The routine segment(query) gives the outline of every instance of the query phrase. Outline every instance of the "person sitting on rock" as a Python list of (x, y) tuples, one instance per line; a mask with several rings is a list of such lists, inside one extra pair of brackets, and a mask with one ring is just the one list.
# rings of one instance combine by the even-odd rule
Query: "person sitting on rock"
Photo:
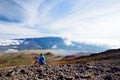
[(44, 56), (45, 55), (41, 54), (40, 55), (38, 58), (38, 64), (43, 64), (41, 65), (45, 64), (46, 61)]

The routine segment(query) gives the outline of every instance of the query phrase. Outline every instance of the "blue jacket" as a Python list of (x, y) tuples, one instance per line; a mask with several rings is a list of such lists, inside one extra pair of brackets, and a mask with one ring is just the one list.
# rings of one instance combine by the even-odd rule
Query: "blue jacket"
[(45, 64), (46, 61), (44, 56), (42, 55), (43, 56), (39, 56), (38, 60), (38, 64)]

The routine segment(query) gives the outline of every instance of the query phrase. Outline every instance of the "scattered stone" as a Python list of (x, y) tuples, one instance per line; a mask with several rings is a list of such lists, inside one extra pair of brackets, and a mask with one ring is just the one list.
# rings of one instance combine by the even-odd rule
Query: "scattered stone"
[(42, 73), (42, 70), (40, 69), (35, 70), (39, 73)]
[(66, 80), (74, 80), (74, 78), (75, 77), (69, 76), (64, 79)]
[(30, 66), (16, 67), (12, 69), (8, 69), (6, 70), (2, 73), (0, 73), (0, 80), (120, 80), (120, 69), (119, 71), (120, 67), (118, 66), (112, 66), (110, 67), (109, 65), (105, 65), (101, 63), (97, 64), (67, 64), (59, 66), (51, 65), (34, 65)]
[(87, 74), (85, 75), (81, 75), (81, 78), (85, 79), (92, 78), (94, 76), (91, 74)]
[(6, 72), (5, 76), (10, 77), (12, 72), (14, 71), (10, 70), (7, 72)]
[(80, 77), (78, 73), (75, 74), (75, 79), (79, 79)]
[(111, 67), (111, 70), (115, 72), (118, 71), (120, 71), (120, 66), (113, 66), (115, 67)]
[(110, 75), (106, 75), (104, 79), (105, 80), (113, 80), (112, 76)]
[(2, 74), (0, 72), (0, 77), (2, 77)]

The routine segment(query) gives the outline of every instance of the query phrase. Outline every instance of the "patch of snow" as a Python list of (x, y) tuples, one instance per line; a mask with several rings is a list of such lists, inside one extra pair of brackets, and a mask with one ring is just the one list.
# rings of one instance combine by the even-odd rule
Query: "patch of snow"
[(27, 41), (23, 43), (26, 45), (29, 44), (29, 41)]
[(17, 46), (13, 46), (13, 48), (17, 48)]
[(53, 45), (52, 47), (53, 49), (57, 48), (57, 45)]

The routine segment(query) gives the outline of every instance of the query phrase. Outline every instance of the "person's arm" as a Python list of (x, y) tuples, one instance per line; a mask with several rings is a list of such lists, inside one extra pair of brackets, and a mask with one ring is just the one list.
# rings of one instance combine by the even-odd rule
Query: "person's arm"
[(40, 61), (40, 55), (38, 58), (38, 64), (42, 63)]
[(46, 61), (44, 56), (42, 56), (42, 63), (45, 63)]

